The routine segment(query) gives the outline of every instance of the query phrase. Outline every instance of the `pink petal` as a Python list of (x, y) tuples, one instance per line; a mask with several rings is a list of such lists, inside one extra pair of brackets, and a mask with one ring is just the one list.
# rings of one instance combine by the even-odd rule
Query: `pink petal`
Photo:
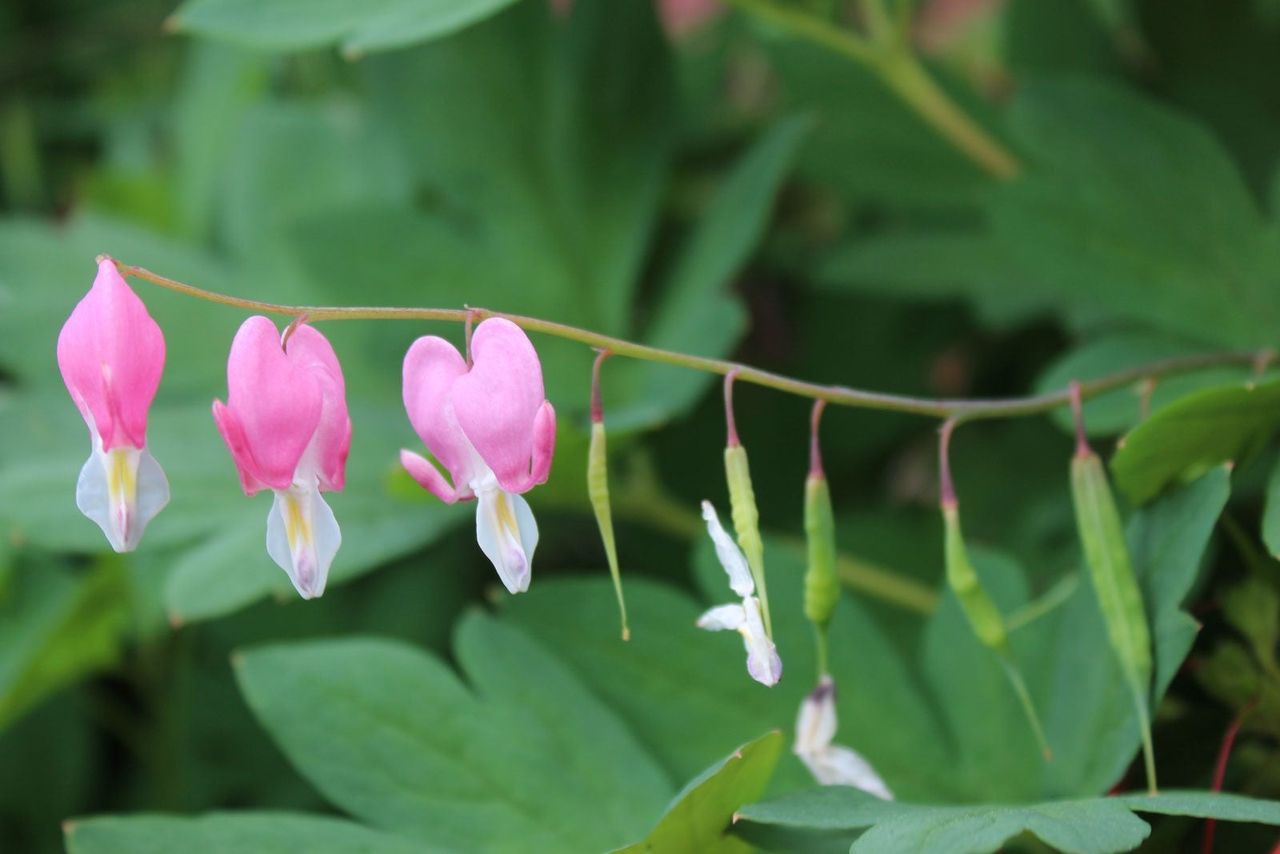
[(81, 413), (100, 437), (104, 452), (123, 445), (141, 449), (145, 444), (148, 411), (157, 390), (164, 367), (165, 351), (164, 335), (137, 295), (129, 288), (110, 259), (101, 260), (90, 292), (79, 302), (61, 330), (57, 344), (57, 360), (66, 385)]
[[(493, 472), (502, 488), (510, 492), (524, 492), (535, 483), (531, 467), (534, 445), (534, 428), (545, 401), (540, 361), (532, 344), (520, 327), (503, 318), (491, 318), (480, 324), (473, 335), (471, 347), (473, 367), (455, 383), (452, 399), (458, 422), (470, 443)], [(550, 469), (549, 451), (554, 449), (554, 441), (547, 447), (547, 424), (554, 426), (554, 410), (542, 415), (539, 435), (540, 451), (546, 458), (538, 461), (541, 468)]]
[(473, 452), (455, 417), (451, 394), (460, 378), (467, 374), (467, 366), (463, 358), (452, 344), (435, 335), (417, 338), (406, 354), (403, 365), (403, 401), (410, 420), (416, 432), (433, 455), (450, 473), (454, 486), (461, 497), (470, 497), (469, 482), (474, 473)]
[(435, 466), (422, 456), (402, 448), (400, 455), (401, 464), (412, 477), (424, 488), (448, 504), (456, 503), (460, 498), (474, 497), (469, 495), (461, 495), (448, 482)]
[(332, 346), (325, 336), (313, 327), (303, 324), (298, 327), (290, 337), (287, 344), (287, 358), (312, 374), (321, 392), (322, 406), (318, 425), (312, 442), (321, 488), (325, 490), (342, 491), (345, 481), (345, 465), (349, 452), (352, 428), (345, 397), (345, 384), (342, 370)]
[(252, 495), (261, 489), (268, 488), (256, 476), (257, 466), (249, 450), (248, 443), (241, 427), (233, 412), (221, 401), (215, 400), (212, 405), (212, 412), (215, 423), (231, 454), (241, 481), (243, 491), (248, 495)]
[(258, 482), (274, 489), (288, 489), (300, 460), (318, 427), (324, 405), (324, 393), (311, 365), (288, 357), (281, 347), (279, 333), (274, 323), (261, 315), (244, 321), (233, 341), (228, 361), (228, 400), (226, 406), (233, 414), (243, 440), (243, 451), (237, 455), (237, 446), (228, 440), (244, 483)]

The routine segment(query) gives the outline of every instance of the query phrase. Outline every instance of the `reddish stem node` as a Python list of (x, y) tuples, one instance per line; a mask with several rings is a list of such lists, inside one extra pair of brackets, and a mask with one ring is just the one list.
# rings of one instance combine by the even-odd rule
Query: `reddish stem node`
[(957, 424), (956, 419), (952, 418), (944, 422), (939, 431), (939, 489), (940, 503), (943, 508), (956, 507), (958, 503), (954, 487), (949, 458), (949, 447), (952, 433)]
[(1081, 384), (1073, 379), (1068, 386), (1069, 398), (1077, 437), (1076, 454), (1080, 457), (1088, 456), (1091, 452), (1084, 426), (1082, 397)]
[(303, 312), (294, 318), (284, 330), (281, 337), (281, 346), (283, 351), (287, 352), (287, 345), (289, 340), (301, 325), (305, 323), (308, 317), (307, 313)]
[(469, 369), (472, 365), (471, 345), (474, 317), (475, 312), (469, 307), (467, 307), (464, 323), (464, 344), (465, 360)]
[(811, 415), (810, 469), (809, 477), (821, 479), (825, 477), (822, 460), (819, 435), (820, 421), (825, 408), (826, 402), (822, 400), (816, 400), (812, 408)]
[[(1244, 722), (1259, 704), (1259, 698), (1255, 698), (1243, 707), (1225, 731), (1216, 759), (1211, 790), (1219, 793), (1223, 786), (1229, 757), (1233, 749), (1234, 743)], [(1212, 854), (1216, 820), (1206, 819), (1202, 848), (1202, 854)]]
[(733, 386), (739, 372), (738, 368), (733, 368), (725, 375), (724, 386), (724, 399), (727, 435), (727, 446), (732, 447), (738, 446), (740, 443), (737, 431), (733, 405)]
[(590, 403), (590, 415), (592, 423), (602, 423), (604, 418), (600, 384), (601, 365), (611, 354), (607, 349), (596, 348), (597, 355), (593, 365), (592, 374), (592, 383)]

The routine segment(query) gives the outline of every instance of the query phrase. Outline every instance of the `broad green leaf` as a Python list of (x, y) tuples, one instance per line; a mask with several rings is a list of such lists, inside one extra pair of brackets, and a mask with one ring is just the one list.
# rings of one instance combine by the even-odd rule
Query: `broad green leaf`
[(593, 850), (613, 847), (643, 833), (644, 825), (670, 795), (670, 785), (623, 726), (559, 662), (523, 633), (475, 614), (461, 623), (456, 649), (474, 684), (468, 689), (445, 664), (401, 644), (367, 637), (262, 647), (240, 656), (237, 669), (242, 689), (252, 709), (300, 771), (339, 806), (379, 828), (466, 851)]
[(1267, 346), (1274, 343), (1274, 331), (1280, 324), (1280, 299), (1272, 283), (1280, 267), (1280, 241), (1265, 221), (1235, 167), (1214, 138), (1195, 122), (1124, 89), (1087, 79), (1034, 82), (1020, 88), (1011, 113), (1011, 127), (1026, 156), (1025, 173), (993, 191), (988, 209), (997, 238), (1060, 304), (1087, 308), (1215, 346)]
[(1268, 550), (1273, 557), (1280, 558), (1280, 461), (1273, 468), (1266, 487), (1264, 510), (1262, 521), (1262, 539)]
[(211, 237), (227, 171), (228, 159), (242, 121), (262, 96), (267, 84), (269, 61), (258, 53), (221, 44), (207, 42), (192, 45), (186, 55), (171, 107), (174, 154), (173, 184), (181, 233), (204, 242)]
[(1230, 472), (1224, 467), (1218, 467), (1181, 489), (1161, 498), (1133, 515), (1126, 529), (1126, 537), (1143, 592), (1146, 610), (1150, 618), (1155, 657), (1152, 708), (1156, 707), (1191, 648), (1199, 629), (1199, 623), (1183, 609), (1186, 599), (1195, 583), (1213, 532), (1230, 496), (1231, 485)]
[[(1068, 352), (1051, 364), (1036, 382), (1037, 392), (1061, 391), (1072, 380), (1087, 381), (1115, 372), (1166, 359), (1194, 354), (1202, 349), (1166, 336), (1143, 332), (1109, 333), (1089, 341)], [(1140, 381), (1087, 400), (1084, 404), (1084, 423), (1089, 436), (1110, 436), (1132, 428), (1146, 416), (1190, 392), (1247, 378), (1247, 367), (1228, 367), (1160, 378), (1148, 391)], [(1050, 414), (1054, 421), (1064, 432), (1074, 435), (1074, 424), (1070, 410), (1064, 406)], [(1147, 399), (1148, 411), (1143, 411), (1144, 395)]]
[(129, 583), (118, 558), (104, 558), (91, 568), (78, 573), (56, 563), (19, 560), (11, 578), (0, 595), (0, 730), (50, 693), (91, 673), (116, 663), (129, 625)]
[(1208, 389), (1188, 395), (1161, 409), (1127, 434), (1111, 462), (1111, 469), (1117, 484), (1130, 500), (1139, 503), (1147, 501), (1171, 483), (1200, 474), (1213, 465), (1225, 462), (1238, 462), (1259, 450), (1280, 424), (1280, 379), (1258, 384), (1236, 384)]
[(826, 787), (747, 806), (738, 812), (745, 821), (798, 829), (866, 830), (851, 847), (855, 854), (917, 850), (944, 850), (958, 854), (998, 851), (1009, 840), (1027, 831), (1055, 849), (1076, 854), (1109, 854), (1135, 848), (1150, 834), (1150, 827), (1133, 813), (1139, 812), (1280, 825), (1280, 802), (1205, 791), (1170, 791), (1157, 796), (1126, 795), (1082, 800), (1053, 801), (1024, 805), (937, 806), (883, 801), (849, 788)]
[(172, 26), (182, 31), (263, 49), (293, 51), (340, 43), (349, 55), (392, 49), (445, 36), (481, 20), (513, 2), (509, 0), (364, 0), (358, 3), (331, 0), (187, 0), (171, 19)]
[(231, 851), (252, 851), (256, 854), (292, 854), (299, 851), (317, 854), (411, 854), (445, 850), (367, 828), (345, 820), (328, 816), (263, 811), (211, 813), (194, 817), (183, 817), (148, 814), (98, 817), (68, 821), (63, 825), (68, 854), (166, 854), (177, 851), (193, 854), (218, 854)]
[[(653, 318), (644, 331), (644, 343), (701, 355), (715, 356), (729, 352), (746, 327), (746, 317), (741, 305), (729, 292), (729, 286), (745, 264), (765, 232), (778, 190), (789, 172), (798, 147), (810, 132), (812, 121), (796, 117), (776, 124), (736, 163), (701, 216), (661, 293)], [(618, 370), (627, 403), (609, 409), (612, 424), (624, 430), (629, 422), (647, 423), (690, 408), (712, 380), (710, 375), (668, 365), (629, 363)]]
[[(784, 665), (784, 677), (775, 688), (766, 689), (747, 676), (741, 639), (729, 632), (714, 634), (697, 629), (694, 622), (707, 605), (729, 600), (730, 592), (708, 541), (697, 553), (698, 573), (712, 597), (704, 605), (669, 587), (639, 576), (628, 581), (627, 599), (633, 639), (625, 643), (617, 639), (615, 608), (610, 584), (604, 577), (545, 580), (505, 606), (506, 616), (555, 649), (585, 682), (627, 721), (676, 778), (689, 778), (731, 746), (771, 727), (790, 734), (801, 701), (816, 681), (810, 627), (803, 618), (803, 548), (767, 548), (775, 636)], [(840, 742), (863, 752), (896, 792), (933, 792), (946, 781), (947, 757), (935, 735), (937, 726), (931, 707), (900, 656), (863, 604), (844, 596), (831, 623), (832, 672), (839, 687)], [(796, 759), (787, 755), (780, 765), (774, 787), (794, 787), (812, 779)]]
[(303, 105), (292, 101), (267, 100), (254, 105), (242, 119), (232, 145), (222, 183), (221, 231), (231, 248), (241, 254), (278, 242), (285, 236), (288, 226), (310, 213), (376, 204), (408, 205), (412, 188), (409, 164), (387, 128), (372, 123), (369, 109), (357, 102), (334, 100), (327, 103)]
[(839, 244), (817, 267), (817, 285), (835, 293), (857, 292), (918, 301), (932, 302), (963, 298), (972, 304), (985, 326), (1011, 327), (1053, 310), (1053, 302), (1028, 283), (1030, 275), (1010, 258), (1008, 250), (986, 230), (921, 230), (883, 232)]
[(709, 768), (688, 784), (677, 796), (644, 841), (621, 849), (621, 854), (641, 854), (645, 852), (697, 851), (712, 854), (727, 854), (752, 850), (739, 840), (726, 834), (739, 808), (761, 796), (771, 777), (784, 742), (782, 734), (775, 731), (737, 748), (732, 754)]
[[(855, 203), (877, 202), (907, 207), (959, 208), (973, 203), (991, 180), (919, 118), (869, 70), (830, 50), (814, 50), (812, 45), (794, 37), (766, 31), (763, 35), (779, 75), (785, 108), (813, 112), (818, 120), (817, 128), (802, 153), (798, 165), (800, 174), (820, 186), (831, 187)], [(969, 109), (983, 113), (982, 104), (957, 89), (950, 89)]]

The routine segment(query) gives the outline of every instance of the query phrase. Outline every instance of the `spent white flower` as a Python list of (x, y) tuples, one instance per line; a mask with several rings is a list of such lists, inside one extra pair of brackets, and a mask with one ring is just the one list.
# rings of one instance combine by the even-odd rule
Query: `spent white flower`
[(797, 719), (794, 752), (803, 761), (819, 784), (852, 786), (884, 800), (893, 800), (892, 793), (867, 760), (852, 749), (832, 743), (838, 726), (835, 685), (831, 676), (824, 674), (815, 689), (803, 700)]
[(734, 630), (742, 636), (747, 654), (747, 669), (752, 678), (765, 685), (772, 686), (778, 682), (782, 673), (782, 664), (774, 644), (765, 630), (761, 614), (760, 600), (755, 596), (755, 586), (746, 560), (741, 551), (721, 525), (714, 508), (707, 500), (702, 505), (702, 514), (715, 547), (717, 557), (728, 575), (731, 589), (742, 598), (742, 602), (716, 606), (705, 612), (697, 621), (698, 627), (709, 630)]

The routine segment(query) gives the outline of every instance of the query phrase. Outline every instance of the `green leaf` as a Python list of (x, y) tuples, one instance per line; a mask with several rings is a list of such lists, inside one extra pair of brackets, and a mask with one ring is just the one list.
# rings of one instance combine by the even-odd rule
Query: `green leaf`
[(409, 205), (411, 190), (410, 167), (388, 129), (371, 121), (368, 108), (354, 102), (335, 100), (328, 103), (304, 104), (281, 100), (260, 102), (246, 112), (232, 146), (222, 181), (221, 231), (232, 249), (241, 254), (269, 247), (283, 239), (290, 225), (315, 212), (378, 204)]
[(0, 729), (55, 690), (116, 662), (130, 621), (129, 583), (118, 558), (104, 558), (86, 572), (75, 573), (58, 564), (20, 561), (0, 596)]
[(406, 854), (447, 850), (383, 833), (335, 817), (277, 812), (235, 812), (186, 817), (141, 814), (124, 817), (109, 816), (69, 821), (63, 826), (68, 854), (166, 854), (177, 850), (194, 854), (214, 854), (231, 851), (252, 851), (258, 854), (291, 854), (300, 850), (316, 854)]
[(1020, 88), (1011, 114), (1011, 126), (1029, 162), (1022, 176), (993, 190), (988, 209), (996, 235), (1021, 267), (1035, 274), (1034, 281), (1062, 305), (1087, 308), (1215, 346), (1268, 346), (1280, 321), (1280, 300), (1272, 283), (1280, 266), (1280, 242), (1217, 140), (1196, 123), (1123, 88), (1085, 79), (1033, 82)]
[[(1164, 359), (1192, 355), (1203, 350), (1178, 339), (1146, 332), (1113, 332), (1090, 340), (1069, 351), (1053, 362), (1037, 380), (1036, 387), (1039, 393), (1063, 390), (1071, 380), (1087, 381), (1111, 373)], [(1154, 383), (1150, 390), (1144, 389), (1142, 381), (1091, 398), (1084, 403), (1084, 423), (1089, 437), (1110, 436), (1132, 428), (1143, 419), (1143, 396), (1149, 394), (1148, 411), (1156, 411), (1181, 397), (1198, 390), (1247, 378), (1248, 368), (1228, 367), (1165, 377)], [(1074, 425), (1071, 413), (1067, 408), (1058, 408), (1050, 416), (1064, 432), (1074, 436)]]
[(293, 51), (340, 43), (347, 54), (354, 55), (396, 48), (445, 36), (481, 20), (510, 4), (514, 0), (366, 0), (357, 4), (339, 0), (188, 0), (171, 19), (172, 25), (182, 31), (263, 49)]
[[(870, 70), (830, 50), (816, 50), (803, 40), (782, 34), (765, 42), (782, 82), (784, 108), (814, 113), (819, 122), (799, 161), (799, 172), (818, 186), (831, 187), (856, 204), (877, 202), (900, 207), (958, 208), (973, 203), (991, 179), (928, 126)], [(984, 113), (983, 106), (959, 87), (950, 87), (944, 78), (943, 86), (960, 100), (967, 111)]]
[[(765, 232), (776, 195), (788, 173), (800, 145), (809, 133), (813, 123), (805, 118), (792, 118), (776, 124), (736, 163), (715, 194), (679, 256), (643, 336), (644, 342), (657, 347), (676, 349), (697, 355), (718, 356), (730, 351), (745, 329), (746, 315), (739, 301), (730, 294), (727, 288), (746, 263)], [(629, 363), (618, 370), (626, 404), (609, 407), (610, 425), (624, 430), (630, 424), (648, 425), (691, 407), (712, 381), (711, 375), (656, 363)]]
[(817, 285), (834, 293), (858, 292), (916, 301), (938, 301), (963, 298), (972, 303), (983, 324), (994, 327), (1011, 327), (1053, 310), (1053, 302), (1034, 287), (1027, 287), (1028, 273), (1010, 258), (1008, 250), (986, 230), (891, 230), (840, 244), (820, 262), (817, 271)]
[(717, 854), (751, 851), (750, 847), (725, 832), (735, 819), (737, 809), (761, 796), (773, 773), (784, 741), (781, 732), (774, 731), (739, 747), (729, 756), (709, 768), (688, 784), (676, 798), (644, 841), (621, 849), (622, 854), (641, 854), (647, 852), (696, 851)]
[(1172, 482), (1201, 474), (1210, 467), (1225, 462), (1239, 462), (1260, 449), (1280, 425), (1280, 380), (1257, 384), (1236, 384), (1208, 389), (1188, 395), (1161, 409), (1126, 435), (1111, 462), (1111, 469), (1118, 485), (1134, 503), (1144, 503)]
[[(782, 548), (766, 543), (774, 617), (774, 633), (784, 664), (784, 678), (771, 690), (752, 681), (746, 673), (741, 640), (730, 633), (710, 634), (695, 627), (696, 618), (706, 606), (665, 585), (637, 576), (628, 581), (627, 599), (632, 639), (624, 644), (617, 636), (612, 590), (606, 578), (546, 579), (522, 596), (505, 603), (506, 617), (529, 631), (558, 653), (602, 699), (629, 723), (676, 779), (690, 778), (732, 746), (767, 728), (791, 731), (801, 700), (813, 687), (814, 662), (810, 627), (802, 616), (804, 548)], [(947, 782), (948, 757), (935, 734), (937, 725), (931, 706), (901, 657), (864, 605), (847, 596), (840, 602), (830, 628), (831, 650), (859, 650), (858, 655), (833, 654), (831, 665), (839, 690), (840, 741), (862, 752), (897, 792), (934, 792)], [(716, 603), (729, 593), (709, 541), (698, 552), (699, 577), (714, 578)], [(793, 787), (811, 779), (799, 761), (788, 755), (782, 759), (774, 786)], [(858, 689), (873, 684), (876, 691)]]
[(1280, 460), (1273, 467), (1266, 487), (1264, 509), (1262, 521), (1262, 539), (1267, 549), (1273, 557), (1280, 558)]
[(1126, 530), (1126, 537), (1143, 592), (1145, 607), (1151, 623), (1155, 661), (1152, 700), (1152, 708), (1156, 707), (1191, 648), (1200, 627), (1198, 622), (1183, 609), (1184, 601), (1195, 583), (1213, 532), (1230, 496), (1231, 482), (1229, 470), (1219, 466), (1182, 489), (1165, 496), (1134, 514)]
[(638, 835), (670, 795), (671, 786), (626, 729), (580, 685), (564, 666), (523, 633), (474, 613), (461, 623), (455, 648), (474, 685), (470, 689), (444, 664), (398, 642), (361, 638), (261, 647), (241, 656), (237, 675), (250, 706), (299, 770), (336, 804), (379, 828), (463, 850), (492, 851), (538, 850), (589, 851), (610, 848)]
[(944, 850), (959, 853), (997, 851), (1009, 840), (1026, 831), (1055, 849), (1076, 854), (1109, 854), (1138, 847), (1151, 831), (1147, 824), (1133, 813), (1140, 812), (1280, 825), (1280, 802), (1212, 792), (1173, 791), (1154, 796), (1133, 795), (1021, 805), (939, 806), (883, 801), (847, 787), (826, 787), (744, 807), (738, 814), (746, 821), (797, 829), (865, 830), (852, 847), (854, 854), (873, 854), (915, 850)]

